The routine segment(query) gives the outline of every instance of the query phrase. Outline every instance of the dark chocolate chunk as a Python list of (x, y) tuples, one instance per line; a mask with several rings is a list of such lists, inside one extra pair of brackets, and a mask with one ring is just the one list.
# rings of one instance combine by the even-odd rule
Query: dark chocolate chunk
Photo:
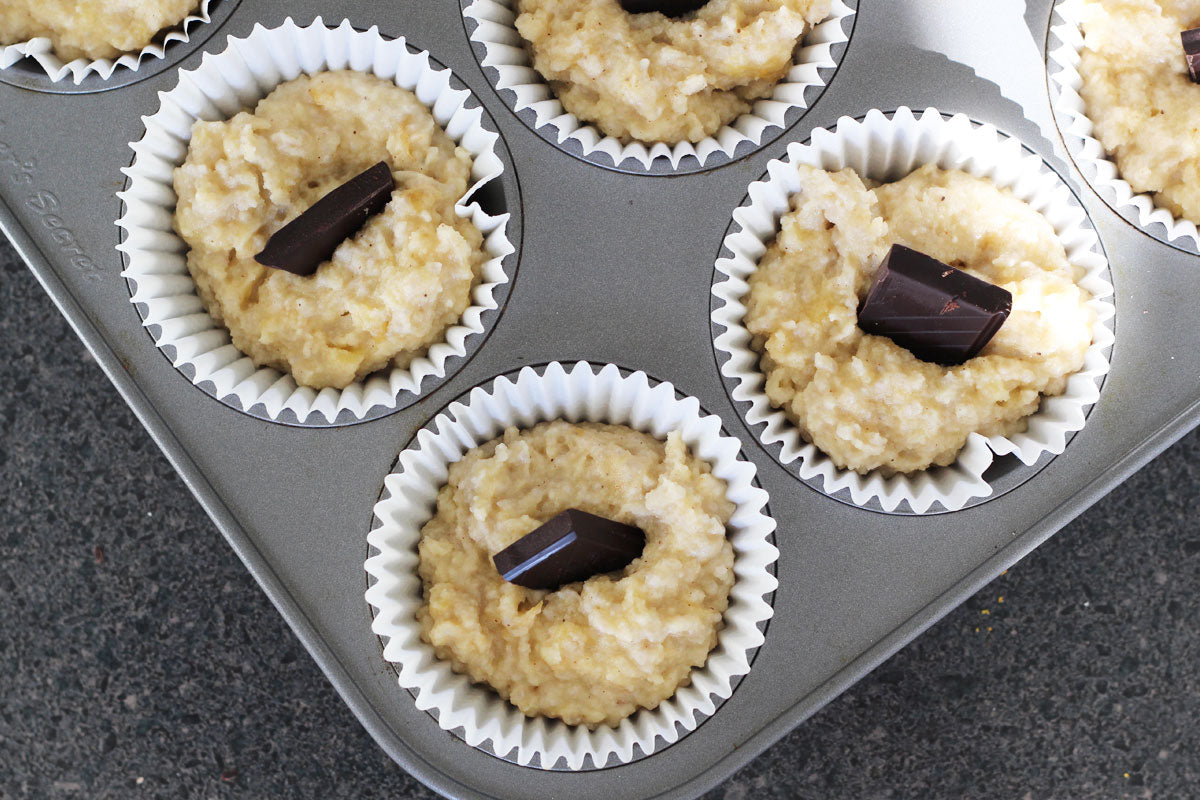
[(923, 360), (946, 365), (960, 364), (975, 356), (995, 335), (1011, 311), (1012, 295), (1006, 290), (902, 245), (894, 245), (881, 265), (871, 288), (858, 313), (858, 326), (867, 333), (888, 337)]
[(494, 556), (494, 564), (505, 580), (532, 589), (554, 590), (566, 584), (583, 580), (591, 576), (621, 569), (640, 556), (645, 544), (645, 535), (639, 528), (613, 521), (575, 509), (570, 509), (557, 515)]
[(688, 13), (698, 10), (706, 4), (708, 0), (620, 0), (621, 8), (630, 13), (639, 13), (658, 12), (670, 17), (680, 17)]
[(1181, 32), (1181, 40), (1190, 77), (1193, 82), (1200, 83), (1200, 27)]
[(340, 243), (357, 233), (370, 217), (380, 212), (386, 205), (394, 188), (394, 179), (386, 162), (381, 161), (328, 193), (313, 205), (271, 236), (263, 250), (254, 257), (261, 264), (304, 276), (313, 274), (319, 265), (330, 258)]

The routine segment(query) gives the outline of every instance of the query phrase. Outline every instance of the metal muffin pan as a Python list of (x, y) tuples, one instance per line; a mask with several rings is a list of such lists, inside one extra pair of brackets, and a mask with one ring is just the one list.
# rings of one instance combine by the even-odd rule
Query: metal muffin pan
[[(168, 68), (141, 74), (110, 90), (64, 94), (0, 84), (0, 223), (62, 311), (341, 695), (382, 747), (404, 768), (445, 795), (475, 798), (691, 798), (724, 779), (1066, 523), (1200, 421), (1200, 337), (1179, 316), (1200, 281), (1200, 259), (1157, 241), (1113, 212), (1083, 181), (1063, 149), (1050, 107), (1044, 63), (1051, 0), (1001, 4), (982, 13), (954, 0), (861, 0), (851, 41), (825, 93), (791, 129), (765, 147), (718, 168), (675, 177), (632, 175), (586, 163), (533, 133), (496, 95), (470, 48), (457, 4), (241, 0), (196, 50), (168, 54)], [(416, 707), (382, 658), (364, 597), (366, 537), (384, 478), (407, 442), (453, 398), (519, 366), (556, 360), (619, 364), (670, 382), (719, 416), (753, 463), (779, 528), (775, 613), (751, 671), (717, 712), (677, 743), (629, 765), (575, 773), (522, 767), (468, 746)], [(1116, 341), (1101, 398), (1063, 455), (1001, 479), (1006, 491), (960, 512), (920, 516), (877, 513), (826, 497), (778, 465), (741, 421), (718, 370), (709, 321), (710, 278), (732, 210), (785, 145), (847, 116), (904, 106), (960, 112), (1023, 140), (1073, 186), (1101, 236), (1116, 289)], [(304, 25), (317, 16), (403, 37), (451, 68), (485, 105), (509, 149), (523, 225), (516, 278), (490, 336), (454, 375), (403, 410), (355, 425), (301, 428), (266, 421), (224, 405), (190, 383), (155, 347), (131, 304), (116, 246), (122, 174), (158, 92), (175, 86), (175, 67), (195, 68), (202, 52), (223, 50), (227, 35), (244, 36), (258, 23), (274, 28), (289, 16)]]

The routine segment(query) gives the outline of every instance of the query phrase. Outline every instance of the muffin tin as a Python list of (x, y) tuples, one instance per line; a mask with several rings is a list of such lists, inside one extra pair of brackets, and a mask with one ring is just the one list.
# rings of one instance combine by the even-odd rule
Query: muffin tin
[[(458, 4), (303, 0), (220, 0), (208, 29), (157, 61), (101, 81), (92, 76), (70, 92), (24, 79), (19, 65), (0, 71), (0, 225), (239, 555), (366, 728), (399, 764), (438, 791), (456, 797), (539, 798), (692, 797), (717, 784), (1040, 543), (1200, 420), (1200, 337), (1188, 326), (1200, 273), (1200, 258), (1160, 242), (1119, 215), (1092, 191), (1069, 158), (1055, 124), (1045, 68), (1052, 0), (977, 5), (945, 0), (860, 0), (847, 46), (821, 97), (781, 136), (720, 166), (669, 177), (621, 172), (588, 162), (536, 134), (511, 111), (478, 65)], [(778, 526), (774, 612), (750, 671), (713, 715), (673, 744), (625, 765), (576, 772), (523, 766), (467, 744), (417, 707), (384, 659), (363, 594), (373, 507), (400, 451), (455, 398), (523, 366), (580, 360), (643, 372), (695, 398), (741, 443)], [(823, 494), (783, 468), (742, 421), (713, 343), (709, 289), (731, 215), (771, 161), (818, 128), (904, 106), (962, 114), (1019, 139), (1070, 184), (1098, 232), (1116, 291), (1115, 344), (1099, 399), (1063, 454), (1026, 466), (1006, 455), (989, 470), (992, 496), (953, 514), (891, 514)], [(158, 350), (130, 301), (114, 222), (124, 211), (117, 197), (146, 116), (204, 52), (225, 50), (228, 36), (246, 37), (256, 25), (309, 24), (316, 16), (405, 39), (451, 69), (483, 105), (507, 152), (504, 190), (490, 201), (514, 212), (512, 282), (493, 325), (458, 370), (401, 410), (356, 424), (307, 428), (274, 422), (231, 408), (190, 383)]]

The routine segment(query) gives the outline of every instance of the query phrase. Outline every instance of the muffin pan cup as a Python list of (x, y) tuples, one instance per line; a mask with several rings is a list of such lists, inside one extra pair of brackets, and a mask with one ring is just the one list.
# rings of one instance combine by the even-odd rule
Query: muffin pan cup
[[(997, 455), (1013, 454), (1025, 465), (1033, 465), (1046, 453), (1062, 453), (1070, 436), (1082, 428), (1109, 367), (1107, 354), (1113, 343), (1112, 319), (1115, 313), (1108, 267), (1096, 234), (1068, 186), (1039, 158), (1014, 138), (1003, 136), (991, 125), (978, 125), (962, 114), (947, 118), (933, 108), (916, 113), (904, 107), (889, 115), (873, 110), (860, 119), (842, 118), (835, 128), (815, 130), (807, 143), (789, 145), (785, 159), (769, 162), (765, 179), (750, 185), (747, 204), (736, 209), (724, 247), (728, 255), (717, 260), (712, 321), (724, 331), (714, 339), (724, 375), (738, 383), (732, 396), (746, 406), (745, 419), (766, 446), (779, 445), (779, 460), (816, 488), (832, 495), (841, 494), (860, 506), (874, 502), (887, 511), (959, 510), (971, 501), (991, 495), (994, 489), (984, 476)], [(1083, 275), (1078, 282), (1090, 295), (1089, 306), (1094, 314), (1092, 341), (1080, 370), (1069, 377), (1061, 394), (1044, 399), (1023, 430), (1010, 436), (970, 434), (954, 463), (918, 472), (885, 476), (878, 469), (864, 475), (840, 467), (812, 444), (803, 440), (796, 425), (770, 403), (764, 389), (766, 378), (744, 322), (749, 279), (774, 237), (799, 185), (795, 167), (799, 163), (834, 171), (850, 167), (867, 181), (891, 182), (928, 163), (990, 180), (1039, 212), (1050, 222), (1069, 260)]]
[[(53, 94), (0, 85), (0, 222), (33, 271), (364, 726), (401, 766), (446, 796), (471, 798), (693, 798), (728, 776), (1037, 545), (1200, 420), (1200, 338), (1181, 299), (1196, 295), (1197, 257), (1155, 240), (1108, 207), (1075, 169), (1053, 124), (1045, 58), (1051, 18), (1050, 0), (995, 5), (983, 30), (968, 4), (949, 0), (862, 3), (841, 66), (823, 95), (777, 142), (722, 167), (665, 179), (606, 169), (571, 156), (532, 132), (493, 89), (475, 57), (456, 4), (242, 0), (202, 51), (220, 53), (230, 37), (317, 18), (404, 39), (452, 71), (474, 93), (498, 128), (500, 154), (512, 161), (494, 210), (514, 214), (510, 238), (520, 258), (501, 316), (458, 370), (403, 410), (348, 426), (286, 426), (232, 408), (192, 384), (158, 349), (129, 299), (116, 221), (133, 143), (179, 78), (174, 69), (98, 94)], [(641, 372), (698, 401), (740, 445), (767, 496), (778, 552), (773, 612), (750, 669), (714, 713), (677, 741), (629, 764), (579, 771), (527, 767), (469, 744), (420, 707), (386, 661), (365, 596), (373, 510), (400, 452), (456, 399), (526, 366), (584, 360)], [(985, 473), (994, 493), (955, 512), (906, 516), (829, 497), (802, 482), (745, 424), (733, 381), (720, 373), (710, 293), (730, 219), (770, 163), (820, 129), (904, 107), (960, 114), (1020, 141), (1070, 185), (1098, 232), (1115, 289), (1114, 346), (1099, 397), (1061, 455), (1044, 454), (1031, 466), (1001, 455)], [(200, 51), (180, 61), (182, 70), (200, 66)]]
[(66, 62), (55, 53), (50, 38), (40, 37), (7, 45), (0, 45), (0, 70), (21, 62), (35, 64), (53, 84), (70, 78), (76, 87), (92, 74), (105, 81), (122, 69), (137, 72), (143, 63), (165, 58), (168, 47), (183, 47), (189, 40), (196, 26), (212, 23), (210, 8), (222, 0), (200, 0), (200, 4), (177, 25), (160, 32), (152, 42), (137, 52), (124, 53), (115, 58), (90, 60), (82, 57)]
[[(228, 47), (217, 55), (206, 54), (198, 69), (181, 72), (179, 85), (160, 96), (160, 111), (144, 119), (146, 132), (132, 147), (136, 158), (125, 172), (130, 182), (120, 196), (125, 211), (117, 222), (124, 234), (118, 248), (127, 258), (123, 274), (131, 285), (131, 298), (159, 347), (192, 382), (233, 407), (276, 421), (323, 425), (358, 422), (411, 402), (461, 363), (473, 338), (479, 338), (495, 320), (504, 287), (511, 281), (515, 249), (506, 233), (511, 214), (487, 214), (476, 197), (488, 184), (502, 180), (505, 168), (497, 152), (497, 133), (485, 127), (484, 115), (468, 89), (456, 87), (451, 71), (431, 65), (428, 52), (412, 51), (402, 38), (386, 41), (376, 29), (357, 31), (346, 21), (334, 29), (317, 21), (301, 28), (291, 20), (271, 29), (258, 26), (245, 38), (231, 39)], [(292, 375), (257, 365), (233, 344), (227, 329), (204, 310), (186, 263), (187, 245), (172, 227), (174, 204), (173, 173), (184, 162), (195, 121), (227, 119), (255, 104), (281, 84), (299, 76), (335, 70), (352, 70), (374, 75), (413, 92), (453, 141), (473, 157), (472, 183), (454, 208), (457, 215), (471, 220), (483, 235), (484, 260), (467, 309), (424, 353), (404, 367), (385, 368), (341, 389), (298, 386)]]
[(1175, 216), (1169, 209), (1157, 205), (1152, 194), (1135, 190), (1121, 175), (1116, 162), (1093, 134), (1094, 128), (1085, 103), (1079, 92), (1083, 82), (1078, 70), (1083, 45), (1082, 20), (1083, 0), (1059, 0), (1055, 3), (1048, 47), (1049, 78), (1054, 112), (1072, 157), (1093, 188), (1118, 214), (1156, 239), (1195, 254), (1200, 254), (1200, 231), (1194, 222)]
[(825, 88), (837, 68), (853, 29), (856, 0), (835, 0), (829, 16), (808, 30), (796, 49), (792, 66), (770, 95), (756, 102), (751, 109), (701, 141), (672, 143), (637, 141), (623, 142), (566, 110), (545, 78), (533, 68), (531, 55), (515, 25), (517, 0), (462, 0), (464, 21), (484, 71), (509, 106), (543, 138), (558, 145), (562, 150), (599, 165), (627, 171), (668, 174), (719, 166), (762, 146), (796, 121)]
[[(373, 553), (364, 566), (374, 580), (365, 597), (375, 611), (373, 629), (386, 643), (383, 656), (397, 667), (400, 685), (414, 693), (418, 707), (430, 711), (445, 730), (461, 730), (463, 740), (502, 756), (512, 755), (521, 764), (574, 769), (627, 763), (672, 743), (712, 715), (750, 666), (772, 612), (768, 599), (778, 585), (772, 571), (779, 554), (771, 539), (776, 524), (766, 513), (767, 494), (755, 485), (755, 466), (741, 457), (739, 441), (723, 433), (720, 417), (705, 414), (694, 398), (679, 397), (671, 384), (652, 381), (642, 371), (624, 375), (616, 365), (564, 364), (554, 362), (539, 370), (528, 367), (470, 391), (418, 432), (385, 482), (384, 496), (375, 507), (375, 522), (368, 539)], [(624, 425), (660, 438), (679, 430), (691, 455), (712, 465), (712, 474), (726, 483), (726, 498), (736, 507), (727, 528), (733, 546), (735, 579), (717, 642), (703, 666), (691, 670), (687, 683), (653, 710), (641, 709), (615, 726), (601, 725), (592, 730), (549, 719), (530, 719), (491, 690), (455, 673), (421, 637), (416, 613), (422, 602), (421, 580), (415, 571), (422, 526), (435, 514), (438, 492), (447, 479), (449, 467), (471, 449), (503, 435), (506, 428), (528, 429), (542, 421), (560, 420)]]

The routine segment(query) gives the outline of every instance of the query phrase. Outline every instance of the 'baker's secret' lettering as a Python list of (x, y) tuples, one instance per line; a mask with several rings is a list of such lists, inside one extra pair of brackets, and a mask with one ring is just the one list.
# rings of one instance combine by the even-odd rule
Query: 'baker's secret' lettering
[[(36, 160), (22, 160), (8, 143), (0, 139), (0, 178), (5, 178), (17, 186), (30, 187), (30, 192), (23, 197), (23, 204), (35, 214), (40, 225), (50, 232), (49, 236), (61, 253), (69, 257), (69, 263), (88, 280), (100, 280), (101, 269), (85, 251), (74, 233), (59, 214), (60, 203), (57, 197), (49, 191), (33, 189)], [(0, 120), (0, 131), (4, 124)]]

